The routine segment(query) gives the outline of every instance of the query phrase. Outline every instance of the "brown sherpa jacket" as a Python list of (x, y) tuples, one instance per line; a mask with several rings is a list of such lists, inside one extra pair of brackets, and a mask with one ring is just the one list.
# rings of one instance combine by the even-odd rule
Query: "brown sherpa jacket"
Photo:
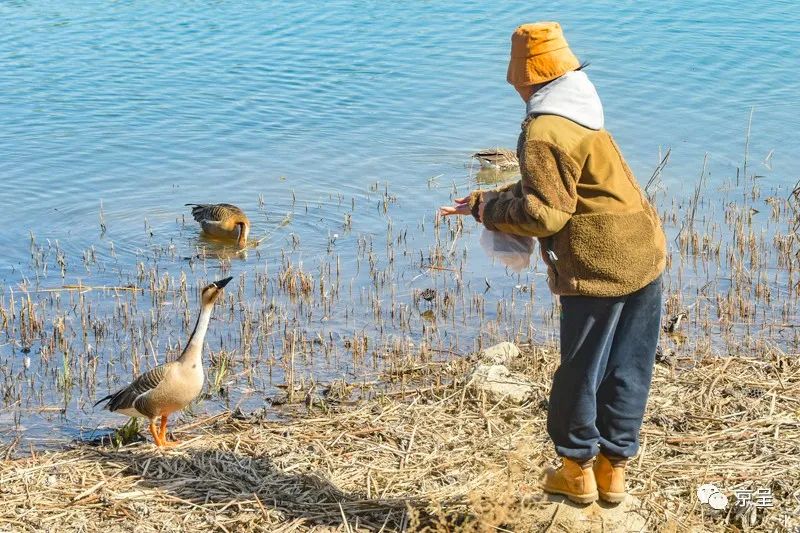
[(522, 179), (517, 183), (489, 194), (482, 192), (472, 193), (471, 204), (475, 217), (482, 197), (487, 199), (482, 222), (488, 229), (539, 238), (542, 257), (547, 265), (551, 290), (557, 295), (620, 296), (634, 292), (656, 279), (665, 267), (665, 239), (658, 215), (643, 193), (610, 134), (605, 129), (590, 129), (562, 116), (542, 114), (529, 116), (523, 123), (517, 149)]

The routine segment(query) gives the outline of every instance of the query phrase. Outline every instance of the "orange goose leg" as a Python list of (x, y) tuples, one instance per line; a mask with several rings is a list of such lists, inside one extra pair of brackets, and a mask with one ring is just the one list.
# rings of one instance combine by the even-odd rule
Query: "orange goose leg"
[(161, 415), (160, 430), (160, 434), (161, 446), (172, 447), (180, 444), (180, 441), (167, 441), (166, 436), (168, 414)]
[(160, 447), (164, 445), (163, 441), (159, 433), (156, 429), (155, 420), (151, 420), (149, 425), (149, 429), (152, 435), (156, 445)]

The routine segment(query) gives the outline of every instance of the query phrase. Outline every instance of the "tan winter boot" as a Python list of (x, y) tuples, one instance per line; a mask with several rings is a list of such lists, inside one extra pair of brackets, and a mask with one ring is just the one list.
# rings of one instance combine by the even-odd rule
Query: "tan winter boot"
[(582, 464), (567, 458), (562, 458), (562, 465), (559, 469), (548, 468), (545, 472), (542, 488), (545, 492), (563, 495), (572, 501), (578, 503), (586, 504), (596, 501), (598, 493), (593, 471), (591, 459)]
[(627, 458), (617, 457), (608, 457), (601, 452), (596, 458), (593, 469), (600, 498), (604, 501), (611, 503), (621, 503), (625, 498), (626, 494), (624, 473), (627, 461)]

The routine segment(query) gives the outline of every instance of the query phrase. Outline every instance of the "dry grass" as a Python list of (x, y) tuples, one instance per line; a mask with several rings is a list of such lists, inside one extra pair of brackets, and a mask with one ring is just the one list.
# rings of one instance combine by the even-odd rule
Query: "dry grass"
[[(225, 415), (201, 421), (178, 432), (186, 441), (180, 448), (161, 452), (148, 443), (117, 449), (78, 444), (69, 450), (0, 462), (0, 531), (157, 531), (187, 529), (230, 531), (576, 531), (576, 526), (559, 518), (567, 513), (542, 498), (535, 486), (540, 470), (554, 458), (545, 430), (546, 397), (557, 354), (548, 349), (530, 349), (513, 365), (538, 384), (533, 400), (525, 406), (491, 404), (466, 388), (462, 378), (469, 362), (463, 360), (420, 370), (420, 383), (451, 379), (450, 385), (423, 386), (424, 392), (397, 390), (354, 404), (323, 397), (293, 406), (294, 412), (283, 420)], [(778, 531), (800, 523), (795, 497), (800, 495), (800, 358), (773, 352), (756, 359), (675, 354), (658, 363), (639, 456), (630, 467), (629, 490), (639, 498), (646, 530), (741, 530)], [(714, 482), (730, 495), (734, 489), (770, 488), (774, 498), (773, 508), (729, 508), (728, 512), (715, 511), (697, 501), (694, 488), (704, 482)], [(604, 514), (600, 512), (582, 528), (602, 531)]]

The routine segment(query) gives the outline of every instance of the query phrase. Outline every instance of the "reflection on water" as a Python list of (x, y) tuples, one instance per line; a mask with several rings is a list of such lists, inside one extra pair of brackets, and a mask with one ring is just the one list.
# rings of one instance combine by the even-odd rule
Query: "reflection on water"
[[(518, 276), (490, 263), (481, 253), (471, 220), (436, 222), (433, 209), (472, 188), (514, 180), (517, 174), (481, 169), (469, 156), (482, 146), (515, 146), (523, 105), (504, 80), (509, 36), (516, 24), (536, 18), (561, 20), (578, 57), (592, 61), (588, 71), (603, 98), (608, 123), (641, 181), (646, 182), (668, 147), (672, 157), (652, 189), (667, 224), (671, 247), (668, 313), (687, 311), (684, 350), (758, 350), (768, 345), (797, 350), (797, 280), (790, 194), (796, 180), (800, 137), (785, 134), (800, 129), (796, 106), (800, 13), (788, 2), (643, 3), (549, 3), (531, 10), (529, 1), (505, 3), (504, 8), (449, 2), (400, 4), (251, 4), (2, 3), (0, 37), (0, 174), (3, 180), (0, 228), (0, 438), (68, 439), (123, 420), (91, 409), (92, 400), (180, 350), (196, 307), (196, 288), (224, 273), (236, 279), (210, 327), (206, 363), (210, 383), (225, 383), (230, 394), (199, 402), (186, 416), (237, 406), (256, 408), (288, 381), (377, 380), (397, 366), (469, 352), (481, 344), (514, 337), (553, 341), (556, 312), (536, 256), (531, 271)], [(209, 198), (242, 206), (253, 223), (251, 238), (261, 242), (246, 251), (202, 237), (183, 204)], [(706, 151), (710, 154), (692, 231), (685, 224)], [(431, 302), (420, 296), (426, 288), (437, 291)]]
[(250, 240), (245, 248), (241, 248), (233, 241), (212, 236), (200, 231), (198, 235), (196, 247), (198, 252), (195, 258), (202, 260), (217, 260), (221, 261), (242, 260), (246, 260), (251, 249), (256, 247), (261, 243), (257, 240)]
[(517, 180), (520, 176), (519, 169), (509, 170), (502, 170), (495, 168), (481, 168), (474, 176), (476, 183), (488, 186), (487, 188), (491, 188), (507, 182), (511, 182)]

